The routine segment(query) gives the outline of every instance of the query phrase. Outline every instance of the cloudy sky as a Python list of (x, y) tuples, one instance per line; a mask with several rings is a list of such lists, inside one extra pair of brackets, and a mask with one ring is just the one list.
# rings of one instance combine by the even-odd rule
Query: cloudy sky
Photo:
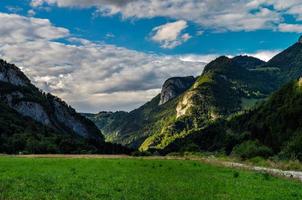
[(39, 88), (59, 96), (81, 112), (97, 112), (103, 110), (130, 110), (146, 102), (160, 92), (160, 88), (165, 79), (174, 76), (200, 75), (205, 64), (220, 55), (234, 56), (240, 54), (252, 55), (262, 59), (267, 60), (296, 41), (302, 31), (302, 0), (159, 0), (0, 0), (0, 58), (16, 64), (22, 69)]

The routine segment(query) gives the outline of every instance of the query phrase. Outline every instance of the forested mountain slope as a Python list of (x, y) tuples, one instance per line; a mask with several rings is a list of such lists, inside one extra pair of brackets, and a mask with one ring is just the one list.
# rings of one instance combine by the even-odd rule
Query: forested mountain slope
[(94, 123), (79, 114), (72, 108), (63, 101), (53, 95), (44, 93), (34, 86), (30, 81), (16, 66), (0, 60), (0, 147), (0, 153), (16, 153), (20, 152), (37, 153), (78, 153), (82, 152), (101, 153), (110, 153), (119, 149), (123, 151), (123, 148), (116, 145), (105, 143), (103, 136)]

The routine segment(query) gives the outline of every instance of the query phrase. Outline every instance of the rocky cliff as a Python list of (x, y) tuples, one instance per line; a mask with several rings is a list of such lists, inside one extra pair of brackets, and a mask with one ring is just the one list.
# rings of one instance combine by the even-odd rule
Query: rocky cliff
[(193, 76), (189, 76), (187, 77), (174, 77), (169, 79), (163, 84), (161, 93), (159, 105), (161, 105), (178, 96), (186, 90), (192, 86), (195, 81), (195, 79)]
[(28, 117), (42, 124), (62, 133), (69, 134), (73, 134), (88, 139), (94, 139), (102, 141), (103, 137), (101, 133), (93, 123), (82, 116), (60, 99), (49, 94), (45, 94), (35, 87), (25, 75), (17, 67), (2, 60), (0, 60), (0, 101), (1, 101), (24, 117)]

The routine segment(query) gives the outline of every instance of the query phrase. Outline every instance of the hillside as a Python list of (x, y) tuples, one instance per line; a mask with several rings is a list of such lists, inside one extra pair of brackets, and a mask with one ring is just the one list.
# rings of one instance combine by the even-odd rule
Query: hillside
[(292, 81), (284, 86), (278, 91), (273, 94), (269, 99), (255, 108), (240, 115), (235, 116), (228, 120), (219, 120), (202, 130), (196, 131), (184, 139), (180, 139), (175, 141), (165, 148), (164, 153), (178, 151), (192, 150), (215, 151), (224, 152), (228, 154), (233, 154), (241, 156), (243, 158), (251, 158), (257, 156), (261, 156), (266, 157), (276, 155), (281, 158), (302, 160), (301, 148), (302, 140), (302, 105), (302, 78), (297, 81)]
[[(192, 77), (176, 77), (167, 80), (163, 85), (161, 94), (156, 97), (141, 107), (128, 113), (124, 112), (108, 113), (101, 112), (95, 115), (91, 114), (87, 115), (104, 133), (107, 140), (146, 150), (150, 148), (162, 148), (167, 145), (176, 138), (182, 137), (195, 127), (201, 127), (205, 125), (210, 121), (219, 117), (225, 115), (240, 111), (253, 105), (258, 101), (267, 97), (270, 92), (276, 87), (273, 83), (270, 73), (254, 70), (259, 66), (266, 63), (256, 58), (245, 56), (239, 56), (232, 59), (225, 57), (221, 57), (207, 65), (202, 75), (196, 79)], [(189, 103), (191, 99), (195, 99), (193, 103)], [(191, 109), (190, 105), (194, 105)]]
[(168, 145), (176, 139), (185, 137), (195, 131), (205, 127), (217, 120), (250, 108), (260, 101), (266, 98), (277, 87), (272, 74), (266, 71), (262, 71), (254, 70), (264, 64), (264, 62), (252, 57), (243, 56), (239, 56), (232, 59), (222, 56), (209, 63), (205, 68), (201, 76), (196, 81), (193, 86), (182, 95), (176, 105), (176, 116), (171, 123), (166, 123), (160, 132), (154, 133), (151, 137), (147, 138), (141, 146), (141, 150), (161, 149)]
[(41, 153), (57, 153), (104, 152), (111, 153), (112, 147), (118, 149), (118, 146), (114, 147), (114, 145), (104, 142), (104, 137), (98, 129), (92, 122), (81, 115), (63, 101), (53, 95), (44, 93), (34, 86), (30, 81), (16, 66), (0, 60), (0, 108), (1, 112), (0, 117), (0, 142), (1, 144), (0, 153), (16, 153), (20, 152)]
[(133, 148), (139, 148), (141, 144), (145, 141), (145, 139), (151, 136), (155, 133), (160, 132), (164, 124), (171, 122), (175, 119), (176, 112), (175, 108), (180, 95), (186, 90), (191, 87), (195, 80), (195, 77), (173, 77), (164, 82), (161, 93), (142, 106), (128, 113), (129, 112), (101, 112), (98, 114), (83, 114), (95, 123), (104, 134), (106, 138), (106, 140), (117, 143), (127, 145)]
[[(185, 78), (179, 79), (179, 77), (168, 79), (163, 85), (161, 94), (143, 106), (129, 113), (111, 113), (109, 118), (98, 115), (95, 117), (90, 114), (90, 119), (99, 125), (100, 130), (108, 132), (106, 138), (112, 141), (138, 148), (143, 151), (148, 150), (158, 150), (163, 149), (175, 140), (184, 138), (196, 132), (201, 132), (211, 125), (247, 111), (266, 99), (288, 81), (296, 79), (302, 75), (301, 67), (302, 59), (302, 44), (300, 39), (299, 41), (287, 49), (277, 55), (267, 62), (248, 56), (237, 56), (233, 58), (222, 56), (214, 60), (207, 65), (201, 75), (195, 79), (189, 78)], [(178, 81), (192, 79), (190, 84), (179, 87)], [(108, 124), (106, 119), (110, 119)]]

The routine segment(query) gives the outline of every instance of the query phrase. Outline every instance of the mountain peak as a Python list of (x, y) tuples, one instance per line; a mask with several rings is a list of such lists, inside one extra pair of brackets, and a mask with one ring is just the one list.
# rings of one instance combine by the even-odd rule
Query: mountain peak
[(166, 80), (162, 88), (159, 105), (161, 105), (176, 97), (193, 85), (194, 81), (195, 83), (195, 79), (193, 76), (190, 76), (186, 77), (173, 77)]
[(5, 61), (0, 59), (0, 103), (6, 104), (10, 108), (17, 112), (24, 117), (28, 117), (41, 124), (61, 133), (72, 133), (83, 138), (94, 139), (101, 141), (103, 140), (102, 136), (96, 126), (90, 121), (80, 115), (72, 108), (59, 98), (49, 94), (45, 94), (35, 87), (21, 70), (13, 64), (10, 64)]
[(1, 59), (0, 60), (0, 81), (4, 82), (9, 83), (16, 86), (22, 86), (29, 85), (30, 83), (30, 81), (19, 68), (18, 69), (15, 65), (7, 63), (7, 62)]
[(232, 57), (232, 61), (238, 65), (247, 69), (249, 69), (257, 67), (257, 66), (265, 64), (265, 62), (257, 58), (251, 56), (245, 55), (240, 55), (238, 56), (237, 56), (233, 58)]

